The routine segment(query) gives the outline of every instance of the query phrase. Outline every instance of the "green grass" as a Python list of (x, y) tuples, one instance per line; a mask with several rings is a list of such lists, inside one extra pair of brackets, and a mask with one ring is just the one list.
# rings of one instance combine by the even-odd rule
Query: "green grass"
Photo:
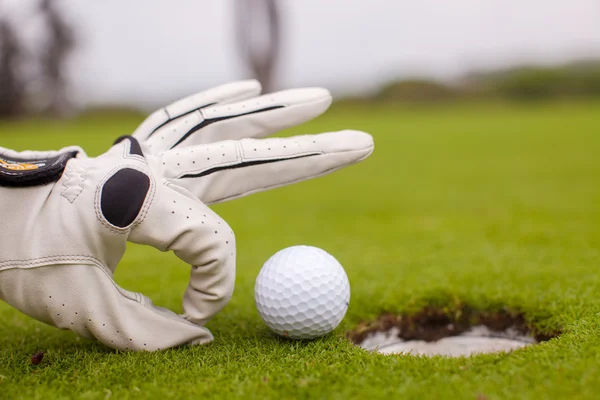
[[(208, 398), (481, 398), (597, 398), (600, 380), (600, 103), (526, 106), (488, 105), (459, 105), (436, 108), (352, 107), (335, 106), (327, 115), (285, 134), (307, 133), (348, 128), (362, 129), (372, 133), (377, 146), (371, 159), (327, 177), (256, 195), (214, 207), (235, 230), (238, 244), (238, 273), (233, 301), (208, 325), (217, 338), (211, 345), (148, 354), (117, 353), (68, 332), (45, 326), (0, 303), (0, 398)], [(485, 310), (505, 307), (523, 311), (529, 322), (541, 331), (561, 330), (563, 335), (542, 344), (510, 353), (456, 359), (373, 355), (353, 346), (344, 337), (344, 332), (385, 312), (412, 313), (428, 305), (455, 307), (464, 304)], [(256, 312), (253, 299), (253, 282), (263, 262), (279, 248), (297, 244), (319, 245), (337, 257), (346, 268), (352, 285), (351, 303), (346, 318), (334, 334), (312, 342), (289, 342), (270, 335)], [(52, 148), (77, 143), (93, 155), (103, 152), (115, 137), (133, 130), (140, 120), (133, 117), (105, 118), (98, 116), (63, 122), (30, 121), (0, 125), (0, 145), (15, 148)], [(180, 299), (187, 283), (188, 269), (172, 255), (132, 245), (117, 272), (116, 280), (127, 289), (143, 292), (160, 304), (181, 312)], [(47, 353), (39, 367), (30, 364), (31, 355), (40, 349)]]

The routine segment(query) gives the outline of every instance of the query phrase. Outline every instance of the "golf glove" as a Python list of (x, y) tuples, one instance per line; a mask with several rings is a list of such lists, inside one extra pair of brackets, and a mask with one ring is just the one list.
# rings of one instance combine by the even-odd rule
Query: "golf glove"
[[(356, 130), (285, 138), (259, 139), (315, 117), (328, 108), (332, 98), (326, 90), (317, 88), (297, 89), (260, 96), (260, 85), (255, 81), (241, 81), (207, 90), (174, 103), (150, 115), (131, 136), (121, 137), (105, 154), (89, 158), (79, 146), (44, 152), (29, 151), (19, 152), (0, 147), (0, 298), (31, 317), (61, 329), (68, 329), (84, 337), (95, 338), (107, 346), (119, 350), (159, 350), (187, 344), (202, 344), (214, 339), (205, 324), (228, 303), (232, 295), (235, 278), (235, 236), (227, 223), (207, 206), (213, 204), (322, 175), (367, 158), (374, 148), (371, 135)], [(113, 274), (125, 252), (127, 241), (152, 246), (162, 251), (172, 251), (191, 267), (190, 282), (183, 296), (183, 315), (153, 305), (148, 297), (120, 288), (113, 279)]]

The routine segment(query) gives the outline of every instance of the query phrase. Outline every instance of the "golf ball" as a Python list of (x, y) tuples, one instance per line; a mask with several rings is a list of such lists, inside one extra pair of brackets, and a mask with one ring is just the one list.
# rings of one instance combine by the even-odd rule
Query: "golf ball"
[(313, 339), (324, 335), (334, 330), (345, 316), (350, 301), (350, 287), (348, 278), (342, 265), (331, 255), (322, 249), (310, 246), (292, 246), (279, 251), (267, 260), (260, 271), (255, 284), (255, 300), (259, 314), (268, 327), (277, 334), (294, 339)]

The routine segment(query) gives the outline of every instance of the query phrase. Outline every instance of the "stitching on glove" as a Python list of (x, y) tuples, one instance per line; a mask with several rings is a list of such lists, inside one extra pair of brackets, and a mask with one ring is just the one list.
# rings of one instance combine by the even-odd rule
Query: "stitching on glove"
[(123, 168), (119, 170), (106, 181), (102, 189), (100, 201), (100, 206), (103, 217), (111, 224), (120, 228), (125, 228), (130, 226), (138, 217), (145, 202), (150, 186), (150, 177), (146, 174), (130, 168)]
[[(96, 216), (103, 226), (104, 226), (112, 232), (119, 234), (127, 234), (130, 230), (144, 221), (146, 217), (151, 205), (153, 202), (156, 189), (155, 179), (148, 172), (137, 166), (131, 165), (119, 165), (109, 172), (98, 185), (96, 191), (94, 205)], [(150, 181), (150, 186), (143, 206), (135, 221), (130, 225), (124, 228), (117, 227), (109, 223), (104, 217), (101, 210), (101, 193), (105, 183), (111, 177), (119, 170), (124, 168), (131, 168), (139, 171), (147, 175)]]
[[(110, 271), (100, 260), (92, 256), (74, 255), (65, 255), (63, 256), (56, 256), (27, 260), (9, 260), (0, 262), (0, 271), (12, 269), (45, 267), (55, 265), (61, 261), (69, 263), (67, 265), (72, 263), (79, 264), (85, 264), (86, 261), (90, 263), (86, 265), (93, 266), (99, 268), (108, 278), (111, 282), (124, 297), (144, 305), (143, 297), (140, 293), (129, 291), (120, 287), (114, 280)], [(12, 264), (7, 266), (2, 266), (5, 264)]]
[(206, 118), (205, 114), (200, 109), (199, 111), (203, 118), (203, 121), (190, 130), (177, 141), (170, 149), (172, 149), (176, 147), (197, 131), (203, 128), (208, 125), (222, 121), (248, 115), (260, 113), (287, 107), (284, 105), (278, 105), (276, 106), (272, 106), (261, 109), (256, 110), (243, 113), (212, 118)]
[(235, 145), (238, 155), (238, 159), (242, 162), (246, 161), (245, 160), (245, 154), (243, 148), (243, 147), (239, 141), (235, 143), (236, 147)]
[[(255, 193), (263, 191), (281, 187), (316, 178), (321, 177), (328, 174), (332, 172), (346, 167), (347, 166), (358, 163), (368, 157), (371, 154), (368, 154), (361, 158), (357, 160), (350, 164), (343, 166), (334, 167), (326, 170), (318, 174), (307, 177), (300, 178), (295, 180), (263, 187), (256, 189), (240, 193), (230, 196), (214, 200), (209, 203), (205, 203), (208, 205), (220, 203), (233, 200), (242, 197)], [(360, 152), (363, 150), (357, 150), (356, 152)], [(331, 154), (337, 154), (335, 153), (328, 153)]]
[(282, 158), (259, 159), (255, 160), (247, 161), (242, 161), (241, 163), (215, 167), (208, 169), (196, 174), (186, 174), (180, 177), (181, 179), (190, 178), (197, 178), (209, 175), (220, 171), (232, 169), (236, 169), (248, 167), (265, 164), (282, 162), (287, 161), (316, 156), (325, 154), (321, 152), (313, 152), (292, 157)]
[(45, 257), (27, 260), (7, 260), (0, 262), (0, 271), (9, 269), (22, 268), (31, 268), (45, 266), (58, 263), (56, 262), (81, 263), (87, 261), (93, 263), (91, 264), (106, 268), (100, 260), (92, 256), (80, 255), (62, 255), (60, 256), (55, 256)]
[(214, 102), (212, 103), (208, 103), (204, 105), (198, 106), (198, 107), (183, 113), (179, 115), (170, 116), (167, 108), (162, 109), (166, 114), (167, 120), (162, 123), (158, 126), (150, 133), (146, 139), (147, 140), (150, 138), (162, 128), (166, 125), (172, 122), (175, 118), (180, 120), (196, 112), (198, 112), (202, 109), (216, 104), (218, 104)]
[[(143, 162), (145, 164), (147, 164), (147, 161), (143, 155), (138, 140), (130, 136), (124, 136), (119, 138), (116, 143), (127, 140), (125, 147), (124, 145), (124, 150), (123, 159), (132, 159)], [(134, 140), (138, 148), (134, 150), (133, 145), (134, 147)], [(136, 153), (142, 153), (142, 155)]]
[(89, 170), (89, 166), (84, 166), (80, 169), (77, 169), (69, 164), (64, 174), (65, 178), (62, 185), (65, 189), (61, 194), (61, 196), (65, 197), (69, 202), (73, 203), (82, 192), (84, 189), (83, 184), (87, 178), (86, 175)]
[[(220, 149), (216, 149), (215, 143), (203, 146), (209, 152), (205, 154), (211, 157), (206, 159), (208, 161), (214, 156), (218, 159), (218, 153), (222, 152), (230, 152), (229, 145), (233, 145), (232, 151), (236, 158), (232, 160), (224, 158), (224, 160), (218, 161), (214, 161), (208, 165), (203, 165), (202, 161), (198, 162), (198, 167), (193, 169), (188, 167), (189, 165), (180, 166), (179, 159), (177, 157), (181, 153), (175, 153), (175, 156), (165, 157), (163, 159), (164, 170), (172, 171), (173, 179), (178, 179), (190, 174), (203, 174), (214, 168), (225, 168), (230, 166), (234, 166), (242, 162), (239, 149), (238, 148), (239, 144), (233, 141), (226, 141), (229, 142), (220, 146)], [(221, 150), (224, 146), (228, 146), (228, 149)], [(195, 165), (197, 159), (192, 159), (192, 161)], [(225, 153), (223, 153), (223, 157), (225, 157)]]

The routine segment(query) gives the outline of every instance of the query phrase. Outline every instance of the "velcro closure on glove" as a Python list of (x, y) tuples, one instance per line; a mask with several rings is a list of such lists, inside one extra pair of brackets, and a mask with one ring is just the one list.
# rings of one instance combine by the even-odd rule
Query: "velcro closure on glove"
[(58, 181), (62, 175), (69, 160), (77, 156), (78, 151), (65, 152), (53, 157), (36, 159), (27, 158), (27, 159), (15, 157), (0, 151), (0, 186), (9, 187), (24, 187), (39, 186)]

